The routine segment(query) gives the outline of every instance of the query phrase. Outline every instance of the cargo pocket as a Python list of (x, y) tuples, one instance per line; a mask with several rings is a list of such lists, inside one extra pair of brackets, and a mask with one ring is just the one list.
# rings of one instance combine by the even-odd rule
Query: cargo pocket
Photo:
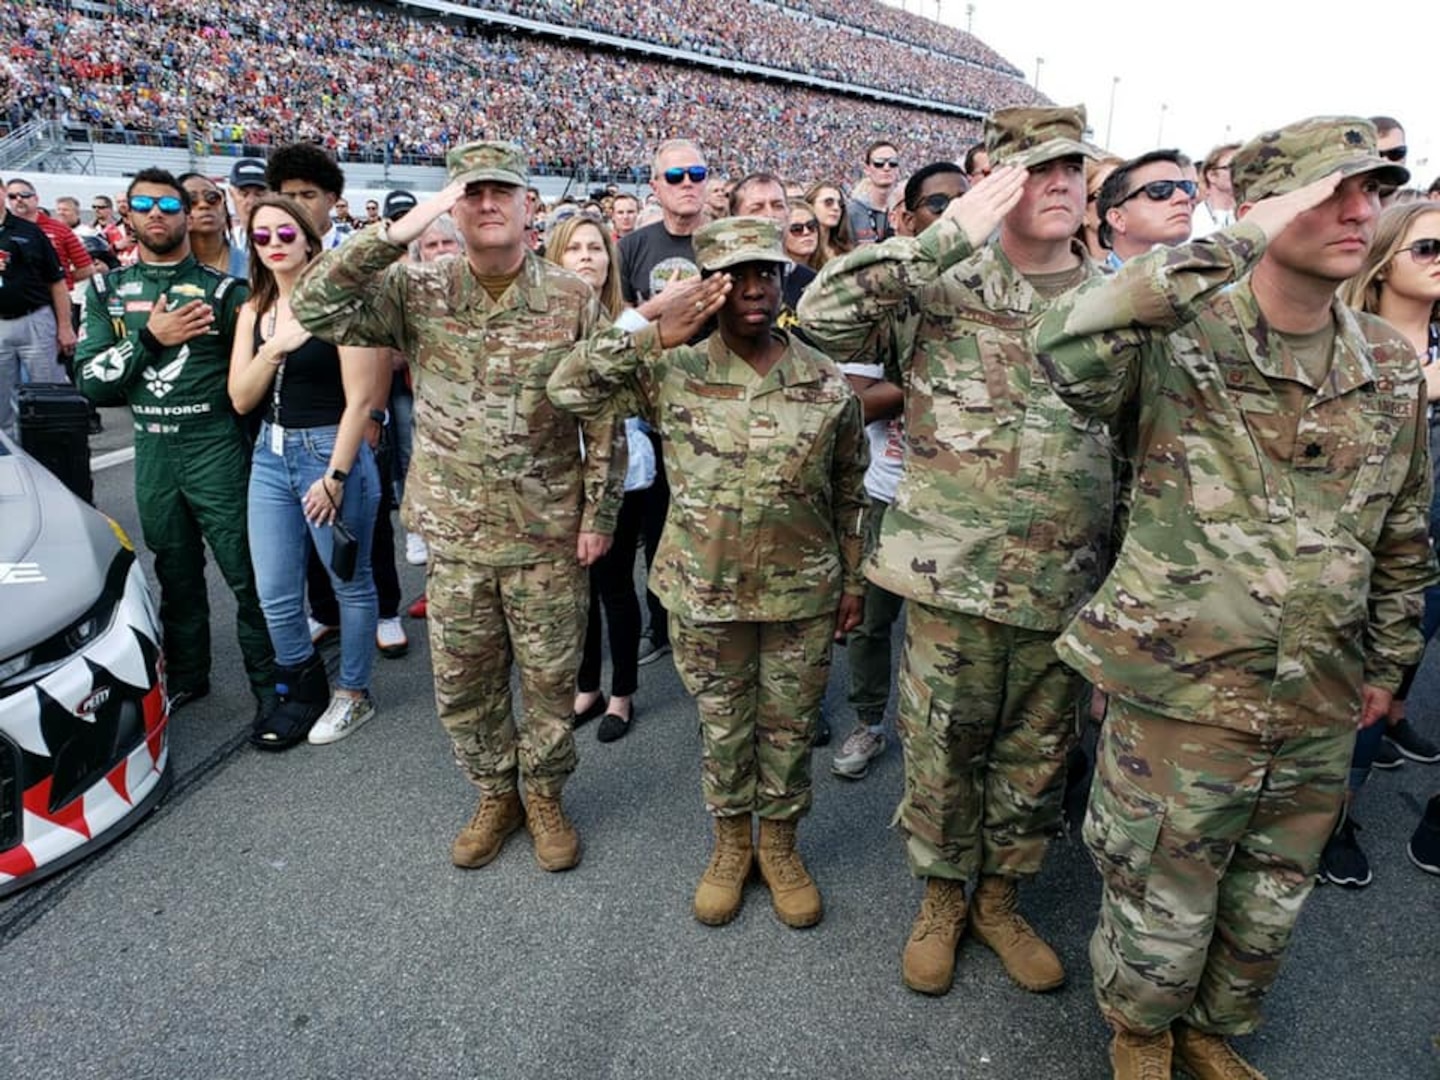
[(1165, 814), (1164, 804), (1142, 792), (1122, 776), (1118, 778), (1101, 771), (1097, 773), (1082, 833), (1084, 840), (1107, 887), (1115, 896), (1142, 906), (1145, 900), (1152, 857), (1157, 846)]

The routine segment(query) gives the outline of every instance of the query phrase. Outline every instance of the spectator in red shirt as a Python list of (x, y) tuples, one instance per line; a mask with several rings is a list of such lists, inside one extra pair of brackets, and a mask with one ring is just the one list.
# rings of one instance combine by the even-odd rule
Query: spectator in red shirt
[(70, 227), (40, 210), (37, 192), (28, 182), (16, 179), (7, 184), (10, 211), (20, 218), (38, 225), (49, 239), (64, 273), (67, 292), (73, 289), (76, 283), (87, 279), (96, 273), (96, 265), (81, 240)]

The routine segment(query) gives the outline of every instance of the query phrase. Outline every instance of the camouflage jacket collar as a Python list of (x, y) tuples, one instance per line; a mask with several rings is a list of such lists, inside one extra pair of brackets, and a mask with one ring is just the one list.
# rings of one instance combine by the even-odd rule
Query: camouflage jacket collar
[[(1039, 316), (1047, 305), (1021, 271), (1015, 267), (1003, 250), (997, 235), (962, 264), (961, 277), (965, 284), (981, 296), (984, 309), (997, 314), (1007, 313), (1019, 317)], [(1098, 273), (1084, 245), (1072, 239), (1071, 248), (1087, 269), (1087, 278)]]
[(548, 308), (548, 298), (544, 284), (546, 263), (540, 257), (527, 250), (516, 279), (498, 300), (492, 300), (465, 257), (455, 258), (454, 278), (452, 282), (454, 306), (457, 311), (476, 309), (483, 311), (509, 310), (523, 307), (532, 312), (545, 312)]
[[(785, 348), (783, 356), (759, 382), (756, 389), (757, 394), (794, 386), (820, 382), (823, 376), (813, 357), (806, 350), (797, 347), (797, 343), (787, 331), (777, 327), (772, 329), (772, 335), (781, 341)], [(711, 382), (728, 385), (748, 386), (756, 382), (755, 372), (746, 361), (729, 350), (718, 330), (706, 339), (708, 376)]]
[(1338, 298), (1332, 301), (1331, 312), (1335, 335), (1331, 368), (1322, 385), (1316, 386), (1295, 361), (1278, 333), (1271, 329), (1253, 293), (1250, 278), (1246, 278), (1223, 293), (1218, 302), (1229, 306), (1233, 315), (1232, 325), (1240, 331), (1250, 364), (1232, 366), (1226, 373), (1227, 383), (1236, 389), (1268, 391), (1270, 379), (1282, 379), (1296, 382), (1314, 391), (1316, 403), (1336, 398), (1375, 381), (1376, 371), (1364, 334), (1353, 314)]

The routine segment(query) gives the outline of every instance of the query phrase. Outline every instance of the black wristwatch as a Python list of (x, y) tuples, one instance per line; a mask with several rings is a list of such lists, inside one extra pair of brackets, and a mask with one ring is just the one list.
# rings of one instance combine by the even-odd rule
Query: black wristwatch
[(343, 485), (346, 481), (348, 477), (348, 472), (338, 469), (331, 469), (326, 475), (326, 479), (337, 481)]
[(368, 414), (370, 420), (383, 427), (388, 425), (389, 417), (388, 410), (375, 409), (371, 409)]

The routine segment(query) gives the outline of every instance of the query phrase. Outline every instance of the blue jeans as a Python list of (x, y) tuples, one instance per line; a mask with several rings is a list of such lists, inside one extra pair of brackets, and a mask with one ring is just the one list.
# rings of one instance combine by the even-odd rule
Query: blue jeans
[[(261, 606), (279, 666), (300, 667), (313, 652), (304, 603), (307, 553), (305, 538), (307, 529), (322, 563), (329, 569), (332, 546), (332, 527), (311, 525), (304, 516), (302, 497), (328, 470), (338, 428), (333, 426), (285, 431), (282, 457), (271, 452), (271, 425), (265, 423), (255, 446), (249, 483), (248, 522), (251, 555)], [(371, 543), (380, 496), (378, 472), (369, 446), (362, 443), (343, 490), (340, 517), (358, 540), (356, 571), (349, 583), (330, 575), (340, 609), (341, 659), (338, 689), (368, 691), (374, 661), (377, 614), (377, 596), (371, 569)]]

